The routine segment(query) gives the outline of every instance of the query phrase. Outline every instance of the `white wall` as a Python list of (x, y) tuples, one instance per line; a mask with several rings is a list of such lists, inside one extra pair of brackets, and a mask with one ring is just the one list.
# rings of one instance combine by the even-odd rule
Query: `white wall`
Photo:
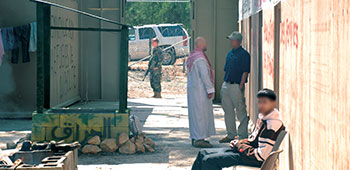
[[(7, 117), (30, 117), (32, 112), (36, 107), (36, 53), (30, 53), (30, 62), (26, 63), (22, 63), (21, 51), (20, 50), (19, 63), (17, 64), (11, 64), (11, 51), (6, 51), (6, 53), (3, 57), (2, 65), (0, 65), (0, 118)], [(0, 0), (0, 28), (15, 26), (26, 24), (35, 21), (36, 17), (35, 8), (35, 4), (29, 1), (25, 0)]]

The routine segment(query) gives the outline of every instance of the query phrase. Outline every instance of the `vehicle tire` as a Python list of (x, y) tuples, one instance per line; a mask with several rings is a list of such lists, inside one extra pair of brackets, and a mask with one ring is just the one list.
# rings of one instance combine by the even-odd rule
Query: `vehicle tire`
[(170, 48), (172, 49), (169, 49), (163, 52), (163, 58), (164, 56), (163, 61), (163, 65), (173, 65), (176, 61), (176, 56), (174, 50), (175, 49)]

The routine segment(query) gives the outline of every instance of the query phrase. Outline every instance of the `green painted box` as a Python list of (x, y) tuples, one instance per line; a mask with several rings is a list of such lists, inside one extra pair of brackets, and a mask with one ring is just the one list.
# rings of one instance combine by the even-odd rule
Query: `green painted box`
[(110, 138), (117, 138), (120, 133), (125, 133), (129, 134), (129, 110), (126, 111), (126, 113), (120, 113), (116, 110), (96, 109), (51, 109), (42, 113), (38, 113), (34, 112), (32, 118), (32, 141), (40, 142), (53, 140), (58, 141), (63, 140), (67, 142), (79, 141), (80, 143), (84, 144), (92, 137), (97, 135), (101, 137), (101, 139)]

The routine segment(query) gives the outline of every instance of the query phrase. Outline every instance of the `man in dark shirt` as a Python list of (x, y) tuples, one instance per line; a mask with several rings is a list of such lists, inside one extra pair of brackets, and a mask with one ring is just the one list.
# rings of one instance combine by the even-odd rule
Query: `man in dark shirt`
[(162, 66), (163, 58), (162, 51), (160, 47), (158, 47), (159, 41), (157, 38), (153, 38), (152, 41), (152, 46), (153, 48), (152, 53), (152, 57), (150, 61), (148, 66), (150, 70), (151, 75), (150, 78), (150, 83), (152, 88), (154, 92), (154, 98), (161, 98), (161, 84), (162, 70)]
[[(248, 118), (246, 108), (244, 93), (245, 84), (247, 81), (248, 74), (250, 71), (250, 54), (246, 50), (241, 47), (242, 37), (241, 33), (237, 32), (234, 32), (226, 38), (230, 40), (230, 42), (232, 49), (227, 55), (224, 69), (225, 73), (224, 82), (221, 90), (222, 106), (225, 113), (225, 121), (227, 136), (223, 138), (218, 142), (223, 143), (227, 143), (236, 138), (243, 139), (248, 137)], [(236, 115), (240, 123), (238, 129), (238, 135), (236, 128)]]

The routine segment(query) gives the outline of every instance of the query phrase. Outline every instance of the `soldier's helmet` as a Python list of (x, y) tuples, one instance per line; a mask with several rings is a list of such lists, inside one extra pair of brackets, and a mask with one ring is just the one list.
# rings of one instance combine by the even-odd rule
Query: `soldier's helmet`
[(153, 37), (152, 42), (156, 42), (159, 43), (159, 39), (158, 38), (154, 38)]

